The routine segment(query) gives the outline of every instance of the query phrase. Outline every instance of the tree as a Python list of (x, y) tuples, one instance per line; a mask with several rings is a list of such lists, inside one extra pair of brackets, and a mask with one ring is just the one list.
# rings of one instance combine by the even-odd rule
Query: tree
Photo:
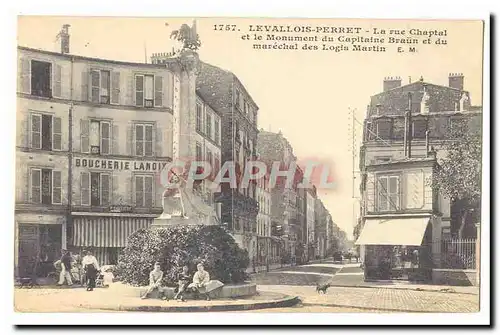
[(460, 224), (458, 230), (458, 235), (461, 239), (463, 230), (467, 222), (474, 218), (478, 219), (480, 214), (481, 188), (481, 157), (482, 151), (481, 132), (480, 127), (473, 127), (470, 119), (462, 119), (453, 121), (453, 127), (448, 131), (449, 137), (440, 148), (446, 152), (446, 156), (439, 161), (439, 165), (434, 176), (434, 188), (438, 189), (442, 194), (450, 198), (460, 217)]

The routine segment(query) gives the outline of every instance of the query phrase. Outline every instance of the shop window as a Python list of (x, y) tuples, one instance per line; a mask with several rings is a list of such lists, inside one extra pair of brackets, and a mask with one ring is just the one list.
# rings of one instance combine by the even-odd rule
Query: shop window
[(153, 176), (147, 175), (135, 175), (135, 206), (138, 207), (150, 208), (153, 207), (154, 190), (153, 189)]
[(31, 125), (30, 130), (30, 146), (34, 149), (39, 149), (52, 151), (61, 150), (62, 148), (62, 123), (61, 118), (46, 114), (30, 113), (30, 120)]
[(101, 155), (106, 155), (110, 154), (111, 148), (111, 124), (109, 121), (93, 120), (81, 120), (81, 152), (94, 154)]
[(377, 203), (379, 211), (392, 211), (400, 209), (400, 176), (379, 176), (377, 184)]
[(91, 100), (93, 103), (108, 104), (110, 103), (110, 72), (103, 70), (92, 70), (90, 74), (91, 78)]
[(39, 61), (31, 60), (31, 95), (48, 98), (52, 97), (51, 86), (51, 71), (52, 65), (48, 62)]
[(135, 147), (136, 149), (135, 154), (138, 156), (153, 156), (153, 124), (135, 124)]
[(48, 205), (53, 204), (62, 204), (62, 182), (61, 171), (46, 169), (33, 168), (31, 171), (31, 202), (35, 203)]
[(110, 206), (111, 184), (111, 175), (107, 173), (87, 172), (81, 172), (81, 205), (102, 206)]
[(159, 76), (149, 75), (135, 75), (135, 90), (136, 106), (141, 107), (149, 108), (156, 107), (161, 107), (163, 104), (163, 77)]
[(206, 134), (208, 138), (213, 139), (212, 134), (212, 116), (207, 110), (206, 115)]

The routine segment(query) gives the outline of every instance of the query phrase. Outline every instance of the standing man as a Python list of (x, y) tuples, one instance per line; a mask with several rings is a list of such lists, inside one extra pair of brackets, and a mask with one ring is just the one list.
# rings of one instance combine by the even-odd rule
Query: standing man
[(92, 254), (90, 250), (87, 250), (87, 254), (83, 257), (82, 262), (82, 267), (84, 268), (85, 272), (85, 276), (87, 284), (87, 291), (93, 291), (93, 290), (96, 286), (96, 280), (99, 269), (99, 265), (96, 258)]
[(58, 285), (63, 285), (65, 281), (65, 279), (68, 286), (69, 286), (73, 285), (71, 275), (71, 267), (72, 257), (70, 252), (66, 250), (62, 250), (63, 257), (62, 255), (61, 260), (61, 270)]

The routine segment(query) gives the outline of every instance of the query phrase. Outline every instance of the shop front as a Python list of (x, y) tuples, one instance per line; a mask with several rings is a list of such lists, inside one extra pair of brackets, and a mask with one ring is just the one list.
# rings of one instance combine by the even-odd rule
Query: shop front
[(401, 217), (397, 218), (367, 218), (364, 227), (355, 245), (363, 245), (365, 250), (364, 261), (364, 273), (365, 281), (390, 280), (403, 280), (415, 282), (424, 282), (431, 279), (432, 269), (432, 226), (430, 222), (430, 217)]
[(53, 263), (61, 257), (61, 249), (65, 248), (66, 222), (66, 215), (26, 213), (27, 214), (16, 214), (15, 262), (15, 274), (20, 277), (32, 276), (41, 277), (46, 277), (49, 273), (53, 271)]
[(72, 213), (72, 229), (69, 249), (74, 253), (80, 254), (84, 250), (90, 249), (96, 257), (100, 265), (117, 265), (119, 254), (127, 244), (128, 237), (138, 230), (149, 228), (157, 215), (126, 213)]

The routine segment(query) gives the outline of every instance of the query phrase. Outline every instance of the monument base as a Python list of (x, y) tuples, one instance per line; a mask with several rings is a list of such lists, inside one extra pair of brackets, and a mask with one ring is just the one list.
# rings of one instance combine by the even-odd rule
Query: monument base
[(151, 228), (166, 228), (179, 225), (196, 225), (201, 224), (196, 220), (195, 220), (188, 218), (176, 216), (173, 216), (169, 218), (163, 218), (161, 217), (153, 219), (153, 224), (152, 222)]

